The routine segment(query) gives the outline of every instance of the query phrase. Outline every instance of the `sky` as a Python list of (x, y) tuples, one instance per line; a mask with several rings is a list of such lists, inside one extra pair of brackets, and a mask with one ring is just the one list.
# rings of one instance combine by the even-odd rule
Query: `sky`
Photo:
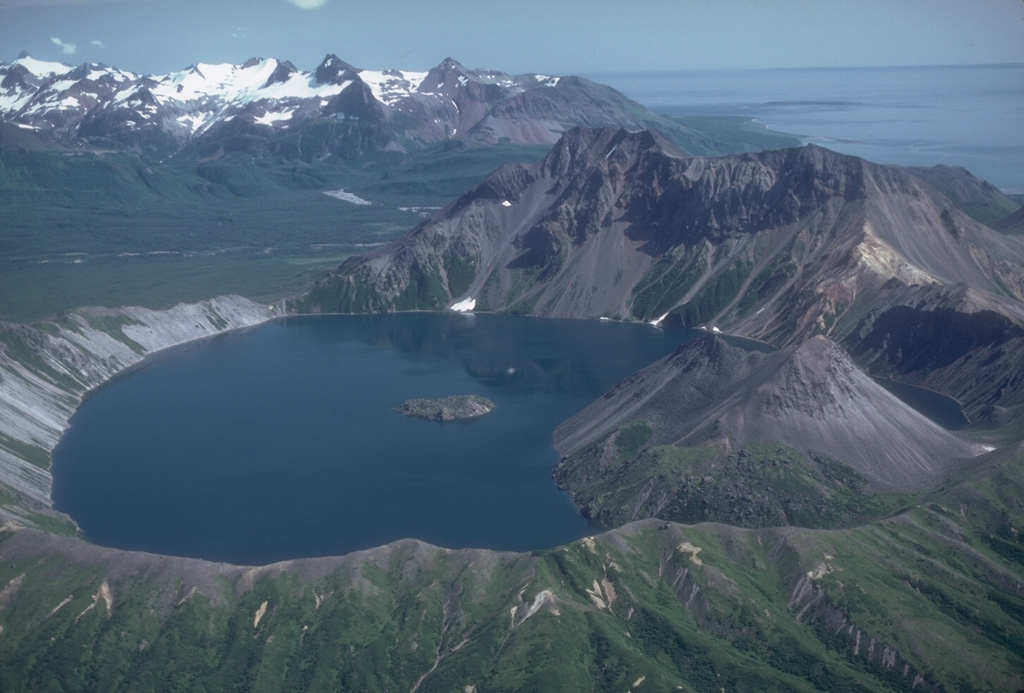
[(140, 73), (165, 74), (198, 63), (240, 63), (253, 56), (289, 60), (299, 69), (312, 70), (330, 52), (359, 68), (425, 70), (451, 56), (469, 68), (487, 68), (511, 73), (578, 74), (618, 72), (810, 67), (1024, 63), (1024, 0), (533, 0), (169, 0), (0, 0), (0, 61), (9, 62), (25, 50), (36, 59), (69, 63), (99, 62)]

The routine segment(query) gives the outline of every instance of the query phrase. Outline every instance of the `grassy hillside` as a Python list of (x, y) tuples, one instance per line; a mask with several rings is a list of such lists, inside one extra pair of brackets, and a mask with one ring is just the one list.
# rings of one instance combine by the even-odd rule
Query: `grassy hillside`
[(762, 691), (1017, 690), (1024, 681), (1023, 516), (1019, 504), (1024, 458), (1017, 447), (990, 456), (970, 481), (952, 482), (899, 515), (847, 530), (741, 529), (718, 524), (683, 525), (650, 520), (563, 547), (527, 554), (441, 550), (411, 540), (336, 559), (313, 559), (254, 569), (106, 550), (28, 530), (4, 532), (0, 541), (0, 688), (6, 690), (355, 690), (484, 691), (758, 690)]
[(919, 167), (909, 167), (910, 171), (932, 184), (952, 201), (955, 205), (981, 223), (991, 226), (1020, 209), (1020, 201), (1004, 194), (989, 183), (973, 176), (963, 168), (939, 165), (927, 168)]
[[(651, 435), (644, 423), (628, 424), (601, 442), (601, 451), (627, 463), (621, 476), (604, 479), (587, 503), (615, 530), (568, 545), (521, 554), (473, 550), (451, 551), (408, 540), (342, 557), (307, 559), (254, 568), (107, 549), (68, 535), (72, 527), (53, 519), (47, 531), (0, 526), (0, 691), (669, 691), (766, 691), (1021, 690), (1024, 685), (1024, 451), (1020, 420), (1001, 431), (973, 434), (1002, 446), (936, 487), (912, 495), (868, 496), (858, 475), (826, 458), (809, 468), (794, 464), (795, 452), (773, 445), (695, 455), (669, 448), (643, 449)], [(538, 158), (538, 149), (500, 148), (439, 151), (414, 163), (383, 159), (350, 166), (327, 160), (314, 166), (229, 164), (173, 167), (118, 154), (71, 154), (46, 148), (0, 150), (0, 202), (6, 219), (0, 246), (0, 319), (26, 320), (90, 303), (161, 305), (230, 291), (268, 299), (295, 292), (350, 254), (394, 237), (417, 223), (424, 208), (442, 205), (501, 162)], [(664, 478), (681, 481), (663, 518), (633, 522), (617, 494)], [(374, 204), (357, 206), (322, 194), (342, 188)], [(40, 448), (15, 451), (42, 466)], [(0, 506), (21, 502), (0, 486)], [(751, 146), (746, 134), (735, 132), (731, 146)], [(25, 346), (8, 337), (0, 349)]]
[[(865, 478), (851, 467), (820, 454), (808, 460), (803, 453), (784, 445), (749, 445), (729, 453), (720, 445), (686, 449), (668, 444), (644, 449), (636, 433), (647, 425), (636, 421), (560, 462), (554, 473), (559, 486), (570, 490), (584, 514), (606, 526), (617, 526), (638, 518), (653, 516), (682, 523), (720, 522), (743, 527), (795, 526), (817, 528), (851, 526), (887, 516), (916, 500), (912, 494), (872, 493)], [(606, 466), (601, 464), (611, 456), (615, 460)]]
[[(302, 292), (345, 258), (402, 235), (435, 210), (448, 203), (502, 164), (539, 160), (548, 150), (543, 146), (496, 145), (487, 147), (451, 146), (410, 158), (387, 154), (356, 161), (329, 159), (313, 163), (265, 161), (180, 165), (147, 160), (128, 152), (67, 150), (13, 128), (0, 128), (0, 201), (6, 221), (0, 244), (0, 320), (31, 321), (84, 305), (142, 305), (157, 308), (232, 292), (267, 301)], [(711, 117), (675, 118), (724, 153), (794, 145), (797, 141), (756, 127), (745, 120)], [(340, 188), (374, 204), (356, 205), (321, 194)]]
[[(351, 255), (397, 237), (502, 163), (539, 158), (546, 148), (501, 146), (437, 152), (411, 163), (386, 158), (354, 165), (329, 160), (315, 165), (262, 163), (183, 166), (153, 163), (131, 155), (0, 149), (0, 203), (5, 211), (5, 232), (0, 238), (0, 291), (6, 297), (0, 309), (0, 320), (28, 321), (87, 304), (164, 306), (233, 292), (266, 301), (302, 291), (324, 272)], [(341, 188), (373, 204), (353, 204), (322, 193)]]

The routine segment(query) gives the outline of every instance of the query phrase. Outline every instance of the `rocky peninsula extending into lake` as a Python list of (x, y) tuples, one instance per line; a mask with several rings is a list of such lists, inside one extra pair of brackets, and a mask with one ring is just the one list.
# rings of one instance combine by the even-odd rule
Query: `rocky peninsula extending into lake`
[(456, 395), (437, 399), (408, 399), (396, 408), (398, 412), (406, 416), (431, 420), (441, 422), (478, 418), (491, 412), (496, 407), (495, 403), (481, 396), (475, 395)]

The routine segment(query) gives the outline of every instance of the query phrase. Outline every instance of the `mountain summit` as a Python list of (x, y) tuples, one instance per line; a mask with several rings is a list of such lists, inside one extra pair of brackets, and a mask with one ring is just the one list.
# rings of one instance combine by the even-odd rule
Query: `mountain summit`
[[(800, 343), (817, 334), (828, 334), (881, 374), (897, 375), (960, 397), (970, 408), (1024, 404), (1024, 382), (1008, 381), (997, 388), (993, 379), (1022, 371), (1010, 344), (1024, 344), (1024, 247), (968, 217), (929, 183), (899, 167), (883, 166), (814, 146), (712, 158), (690, 158), (655, 132), (580, 128), (568, 132), (539, 164), (504, 167), (392, 246), (349, 261), (293, 305), (301, 311), (352, 312), (442, 308), (471, 299), (478, 310), (573, 318), (607, 318), (721, 327), (783, 347)], [(978, 381), (977, 368), (961, 368), (970, 349), (984, 347), (988, 374)], [(943, 337), (955, 320), (972, 324), (967, 341)], [(895, 329), (897, 323), (918, 323), (917, 333)]]
[(680, 346), (675, 352), (629, 378), (555, 430), (555, 445), (566, 457), (572, 455), (633, 420), (645, 420), (653, 431), (649, 444), (688, 447), (722, 445), (726, 449), (738, 449), (753, 444), (779, 444), (842, 461), (860, 473), (874, 490), (891, 491), (919, 488), (934, 480), (957, 460), (976, 456), (980, 451), (911, 408), (864, 374), (837, 343), (823, 336), (813, 337), (800, 345), (775, 352), (750, 351), (726, 343), (721, 337), (711, 335)]
[(427, 72), (359, 69), (329, 53), (313, 72), (301, 71), (285, 60), (254, 58), (240, 65), (200, 63), (167, 75), (141, 75), (95, 63), (75, 67), (38, 61), (26, 56), (0, 66), (0, 118), (68, 141), (116, 143), (158, 155), (197, 159), (220, 158), (234, 154), (267, 155), (313, 160), (332, 154), (351, 156), (383, 151), (408, 151), (442, 142), (553, 144), (563, 132), (577, 125), (656, 129), (699, 146), (702, 140), (671, 120), (654, 114), (613, 89), (582, 78), (530, 74), (514, 76), (495, 71), (468, 69), (449, 57)]

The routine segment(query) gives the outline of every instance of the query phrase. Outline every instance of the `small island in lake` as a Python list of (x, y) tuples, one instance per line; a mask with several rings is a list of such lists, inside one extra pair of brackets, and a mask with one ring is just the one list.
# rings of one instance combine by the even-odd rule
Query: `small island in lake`
[(397, 411), (406, 416), (426, 419), (441, 422), (476, 418), (488, 414), (496, 407), (495, 403), (483, 397), (476, 395), (456, 395), (437, 399), (413, 399), (407, 400), (397, 407)]

